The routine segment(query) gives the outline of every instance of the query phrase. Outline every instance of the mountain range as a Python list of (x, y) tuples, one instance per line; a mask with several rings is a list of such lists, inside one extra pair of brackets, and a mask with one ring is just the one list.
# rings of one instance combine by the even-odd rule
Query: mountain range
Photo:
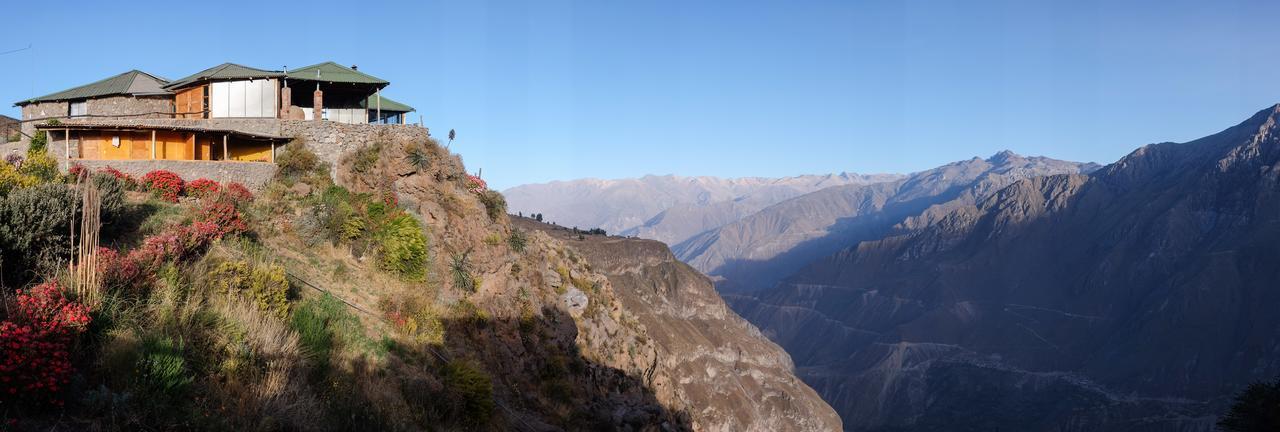
[(1021, 179), (981, 199), (938, 206), (902, 222), (883, 238), (862, 242), (808, 265), (771, 290), (748, 296), (730, 296), (734, 307), (792, 353), (802, 376), (842, 414), (848, 430), (979, 430), (995, 427), (1022, 430), (1209, 430), (1231, 396), (1250, 381), (1280, 375), (1280, 318), (1273, 312), (1280, 303), (1280, 254), (1275, 246), (1280, 238), (1280, 105), (1263, 110), (1237, 126), (1192, 142), (1147, 145), (1092, 173), (1043, 176)]
[(1273, 313), (1280, 301), (1280, 250), (1280, 108), (1277, 104), (1222, 132), (1189, 142), (1149, 144), (1106, 166), (1000, 152), (880, 182), (831, 186), (784, 199), (734, 220), (698, 233), (671, 247), (677, 257), (711, 276), (731, 307), (788, 351), (801, 377), (841, 414), (845, 431), (963, 430), (1126, 431), (1209, 431), (1234, 394), (1250, 382), (1280, 375), (1280, 318)]
[(899, 179), (900, 175), (839, 173), (823, 175), (808, 175), (780, 178), (749, 177), (739, 178), (660, 176), (613, 180), (586, 179), (517, 186), (503, 191), (512, 213), (541, 214), (545, 221), (568, 227), (600, 228), (612, 233), (658, 240), (670, 244), (676, 244), (694, 235), (739, 219), (780, 201), (831, 186), (874, 183)]
[(878, 238), (907, 216), (917, 214), (932, 206), (947, 203), (968, 203), (982, 198), (1019, 179), (1050, 174), (1088, 172), (1097, 168), (1096, 164), (1070, 162), (1040, 157), (1024, 157), (1010, 151), (1004, 151), (986, 159), (974, 158), (911, 174), (898, 180), (871, 184), (855, 184), (830, 187), (780, 202), (739, 220), (701, 233), (672, 247), (677, 257), (716, 279), (720, 292), (743, 292), (767, 288), (806, 264), (862, 240)]

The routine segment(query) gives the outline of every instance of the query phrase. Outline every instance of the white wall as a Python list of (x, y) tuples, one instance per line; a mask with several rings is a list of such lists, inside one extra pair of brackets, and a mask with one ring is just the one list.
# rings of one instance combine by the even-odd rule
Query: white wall
[(212, 83), (210, 87), (210, 118), (257, 117), (268, 117), (273, 118), (277, 116), (278, 106), (277, 81), (273, 79), (219, 82)]

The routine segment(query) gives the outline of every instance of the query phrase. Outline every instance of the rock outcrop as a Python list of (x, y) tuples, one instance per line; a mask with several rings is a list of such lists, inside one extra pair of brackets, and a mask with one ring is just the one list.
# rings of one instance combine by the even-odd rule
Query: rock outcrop
[(707, 278), (676, 259), (667, 246), (657, 241), (600, 236), (579, 236), (571, 231), (523, 219), (516, 221), (516, 226), (549, 234), (586, 259), (592, 270), (606, 276), (622, 308), (638, 319), (656, 350), (655, 374), (668, 376), (673, 386), (668, 393), (658, 393), (659, 400), (689, 413), (695, 430), (714, 431), (833, 431), (842, 429), (840, 418), (817, 394), (794, 375), (791, 359), (782, 349), (762, 336), (757, 329), (728, 308)]

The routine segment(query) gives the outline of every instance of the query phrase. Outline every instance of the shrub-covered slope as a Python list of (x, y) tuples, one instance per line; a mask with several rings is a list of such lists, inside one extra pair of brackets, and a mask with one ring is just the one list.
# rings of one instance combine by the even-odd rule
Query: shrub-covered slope
[[(111, 171), (36, 178), (15, 167), (4, 193), (4, 211), (25, 212), (24, 224), (49, 228), (27, 237), (0, 236), (7, 293), (22, 292), (0, 316), (0, 342), (16, 344), (0, 362), (0, 417), (15, 430), (81, 429), (418, 430), (646, 430), (725, 429), (674, 396), (671, 389), (711, 377), (685, 377), (658, 358), (661, 351), (643, 321), (622, 302), (611, 281), (578, 252), (545, 233), (511, 227), (502, 196), (466, 174), (460, 160), (433, 143), (386, 141), (347, 154), (337, 168), (337, 183), (302, 143), (291, 144), (279, 158), (279, 178), (254, 196), (240, 187), (153, 173), (137, 180)], [(109, 184), (126, 191), (103, 195), (102, 250), (78, 256), (70, 224), (83, 224), (81, 211), (62, 212), (57, 205), (78, 202), (88, 184)], [(737, 422), (745, 429), (766, 430), (774, 424)], [(30, 197), (38, 187), (63, 191)], [(15, 231), (7, 221), (0, 233)]]

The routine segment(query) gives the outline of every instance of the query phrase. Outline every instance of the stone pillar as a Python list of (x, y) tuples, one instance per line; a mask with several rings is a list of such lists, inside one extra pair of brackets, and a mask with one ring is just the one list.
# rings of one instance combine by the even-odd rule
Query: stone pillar
[(291, 105), (291, 89), (286, 85), (281, 88), (281, 97), (278, 118), (287, 119), (289, 114), (289, 109)]
[(314, 91), (313, 102), (313, 119), (317, 121), (322, 120), (323, 110), (323, 92), (318, 88)]

